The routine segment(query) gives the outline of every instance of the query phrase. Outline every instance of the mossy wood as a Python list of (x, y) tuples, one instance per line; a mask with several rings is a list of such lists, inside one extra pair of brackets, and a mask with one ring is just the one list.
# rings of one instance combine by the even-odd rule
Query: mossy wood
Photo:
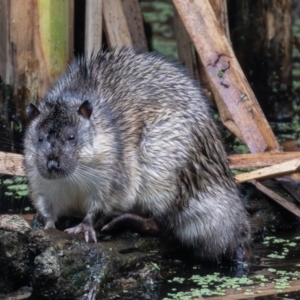
[(252, 153), (264, 152), (270, 150), (279, 150), (279, 145), (247, 81), (232, 50), (224, 33), (221, 29), (211, 6), (208, 0), (183, 1), (177, 0), (173, 0), (176, 7), (197, 50), (201, 60), (206, 69), (207, 75), (210, 81), (211, 86), (223, 123), (236, 135), (244, 141)]
[(23, 102), (35, 101), (39, 98), (42, 97), (52, 81), (61, 73), (65, 70), (67, 65), (71, 59), (70, 54), (69, 46), (70, 34), (74, 31), (69, 29), (70, 4), (74, 0), (53, 0), (49, 1), (37, 0), (23, 0), (21, 6), (19, 1), (3, 0), (0, 4), (1, 35), (0, 46), (0, 75), (6, 84), (12, 85), (17, 99), (23, 99)]

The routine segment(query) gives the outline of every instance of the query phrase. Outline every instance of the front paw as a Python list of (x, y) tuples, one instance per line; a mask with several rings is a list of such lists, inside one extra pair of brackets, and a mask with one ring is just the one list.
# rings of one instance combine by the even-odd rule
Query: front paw
[(97, 241), (96, 233), (92, 225), (83, 223), (80, 223), (80, 224), (74, 227), (63, 230), (66, 232), (70, 234), (74, 234), (83, 233), (86, 242), (89, 242), (90, 240), (96, 243)]

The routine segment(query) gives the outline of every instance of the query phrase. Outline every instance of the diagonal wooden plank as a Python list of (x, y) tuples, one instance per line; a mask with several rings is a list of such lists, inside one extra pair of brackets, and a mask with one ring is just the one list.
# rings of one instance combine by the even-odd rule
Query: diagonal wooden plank
[(294, 173), (300, 170), (300, 157), (299, 159), (295, 159), (284, 162), (267, 167), (256, 170), (250, 172), (246, 172), (235, 176), (236, 181), (239, 183), (245, 182), (253, 179), (262, 180), (273, 178), (290, 174)]
[(289, 160), (300, 158), (300, 151), (294, 151), (292, 152), (272, 152), (260, 153), (238, 154), (233, 154), (228, 156), (229, 161), (231, 170), (232, 169), (242, 169), (256, 167), (265, 167), (280, 163)]
[(173, 0), (179, 14), (198, 52), (202, 63), (205, 67), (218, 108), (221, 110), (226, 107), (230, 114), (223, 122), (229, 129), (233, 129), (238, 136), (244, 141), (252, 153), (264, 152), (270, 150), (279, 150), (279, 145), (259, 105), (251, 88), (244, 75), (232, 49), (229, 44), (225, 35), (221, 29), (211, 6), (208, 0)]
[(288, 201), (262, 184), (254, 180), (250, 180), (249, 182), (256, 186), (256, 188), (268, 196), (283, 207), (289, 211), (296, 216), (300, 218), (300, 209), (294, 204)]

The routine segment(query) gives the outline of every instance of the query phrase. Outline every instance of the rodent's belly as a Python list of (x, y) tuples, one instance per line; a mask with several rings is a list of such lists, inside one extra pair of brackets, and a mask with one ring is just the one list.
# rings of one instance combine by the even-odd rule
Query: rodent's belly
[(57, 214), (59, 215), (66, 216), (74, 216), (74, 217), (78, 216), (79, 217), (84, 216), (88, 213), (87, 197), (86, 197), (79, 195), (64, 195), (57, 198), (60, 203), (61, 207), (61, 211)]
[(55, 216), (77, 216), (81, 217), (86, 215), (89, 209), (90, 205), (89, 200), (89, 196), (86, 191), (77, 186), (69, 184), (65, 182), (62, 184), (55, 184), (46, 189), (46, 201), (50, 202)]

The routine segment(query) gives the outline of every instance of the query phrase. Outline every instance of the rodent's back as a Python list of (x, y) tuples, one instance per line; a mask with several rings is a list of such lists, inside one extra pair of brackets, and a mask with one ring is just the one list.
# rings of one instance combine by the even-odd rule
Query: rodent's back
[(145, 163), (152, 161), (154, 165), (163, 165), (171, 171), (181, 168), (180, 164), (186, 164), (195, 159), (201, 166), (201, 185), (203, 189), (208, 185), (218, 182), (232, 189), (236, 188), (234, 184), (218, 129), (213, 119), (208, 100), (204, 97), (198, 84), (188, 75), (187, 71), (175, 63), (171, 63), (159, 55), (135, 51), (126, 47), (117, 53), (113, 52), (100, 53), (88, 60), (79, 61), (72, 66), (67, 74), (53, 90), (57, 95), (70, 93), (76, 95), (79, 99), (90, 99), (95, 107), (92, 119), (97, 123), (104, 109), (108, 112), (113, 124), (119, 132), (125, 155), (134, 147), (140, 147), (139, 159)]
[[(92, 96), (92, 100), (94, 104), (105, 102), (114, 113), (119, 114), (121, 109), (123, 113), (144, 109), (146, 113), (148, 108), (151, 111), (157, 107), (157, 111), (166, 108), (177, 110), (185, 111), (189, 108), (197, 109), (197, 117), (210, 117), (209, 106), (206, 99), (200, 95), (199, 85), (189, 76), (187, 71), (181, 67), (176, 63), (170, 63), (164, 58), (157, 54), (146, 53), (142, 52), (136, 52), (130, 48), (124, 48), (117, 53), (113, 52), (107, 52), (101, 53), (86, 60), (80, 60), (72, 65), (66, 75), (62, 77), (58, 84), (49, 92), (54, 95), (65, 93), (70, 93), (88, 98)], [(98, 98), (93, 97), (97, 94)]]

